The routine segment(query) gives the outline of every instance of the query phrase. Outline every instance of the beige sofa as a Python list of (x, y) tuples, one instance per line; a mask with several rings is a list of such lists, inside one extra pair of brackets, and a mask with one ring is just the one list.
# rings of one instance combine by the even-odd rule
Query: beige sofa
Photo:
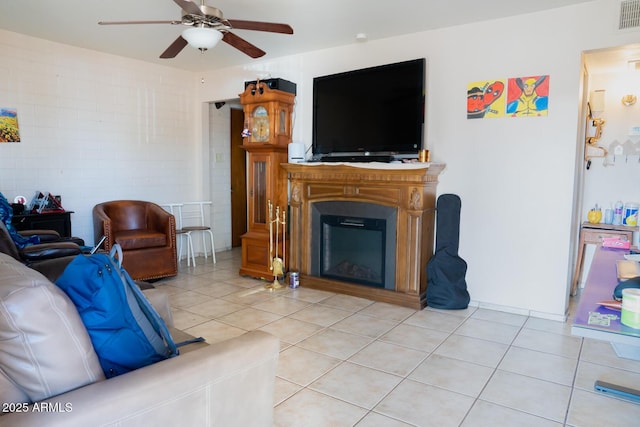
[[(230, 340), (209, 345), (196, 344), (195, 348), (183, 350), (179, 356), (106, 380), (96, 369), (97, 358), (77, 313), (69, 310), (70, 301), (58, 288), (38, 272), (28, 268), (9, 256), (0, 253), (0, 405), (0, 426), (132, 426), (151, 425), (218, 426), (271, 426), (273, 422), (273, 392), (279, 349), (278, 338), (256, 330)], [(165, 296), (156, 289), (149, 294), (151, 300), (171, 321)], [(55, 396), (42, 399), (36, 398), (45, 390), (50, 390)], [(186, 334), (174, 330), (176, 341), (182, 340)]]

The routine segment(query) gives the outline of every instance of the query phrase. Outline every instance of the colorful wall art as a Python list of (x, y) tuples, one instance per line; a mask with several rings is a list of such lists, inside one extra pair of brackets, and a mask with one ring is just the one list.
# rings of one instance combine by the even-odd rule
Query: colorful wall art
[(482, 81), (470, 83), (467, 88), (467, 119), (500, 117), (504, 116), (505, 108), (505, 99), (503, 95), (505, 90), (505, 84), (504, 80), (492, 80), (488, 81)]
[(549, 75), (538, 75), (536, 76), (526, 76), (473, 82), (467, 85), (467, 119), (473, 119), (504, 117), (530, 117), (547, 116), (549, 100)]
[(548, 112), (549, 78), (548, 74), (540, 76), (531, 76), (511, 78), (508, 81), (507, 106), (507, 115), (514, 117), (524, 117), (547, 116)]
[(0, 108), (0, 143), (11, 142), (20, 142), (20, 138), (18, 122), (17, 117), (17, 110), (14, 108)]

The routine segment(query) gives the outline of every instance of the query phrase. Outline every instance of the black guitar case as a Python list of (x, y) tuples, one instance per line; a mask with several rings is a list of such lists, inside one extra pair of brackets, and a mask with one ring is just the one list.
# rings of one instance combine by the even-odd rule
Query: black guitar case
[(428, 306), (439, 309), (467, 309), (470, 299), (465, 278), (467, 263), (458, 255), (461, 200), (456, 194), (444, 194), (438, 197), (436, 207), (436, 245), (435, 252), (427, 264), (427, 284), (426, 297)]

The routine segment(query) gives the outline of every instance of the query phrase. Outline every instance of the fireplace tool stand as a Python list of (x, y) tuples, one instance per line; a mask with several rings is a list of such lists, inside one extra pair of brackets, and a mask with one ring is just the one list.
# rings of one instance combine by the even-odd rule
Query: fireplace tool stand
[[(273, 206), (270, 200), (268, 202), (269, 226), (269, 268), (272, 272), (274, 276), (274, 281), (264, 286), (269, 289), (279, 289), (284, 286), (277, 280), (280, 275), (284, 278), (284, 271), (286, 248), (285, 249), (286, 219), (286, 214), (284, 208), (282, 211), (282, 216), (280, 216), (280, 206), (276, 206), (274, 217)], [(280, 225), (282, 226), (282, 259), (278, 255), (279, 241), (280, 235), (279, 233)], [(275, 237), (274, 234), (274, 228), (275, 230)]]

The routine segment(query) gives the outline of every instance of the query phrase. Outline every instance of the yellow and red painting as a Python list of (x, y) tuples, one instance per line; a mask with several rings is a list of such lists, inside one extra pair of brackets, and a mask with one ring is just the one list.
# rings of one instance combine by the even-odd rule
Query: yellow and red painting
[(505, 80), (488, 80), (486, 81), (479, 81), (471, 83), (467, 86), (467, 119), (503, 117), (505, 110), (505, 99), (504, 95), (505, 89)]
[(0, 143), (11, 142), (20, 142), (20, 137), (17, 116), (17, 110), (10, 108), (0, 108)]
[(548, 116), (549, 84), (549, 75), (539, 75), (537, 76), (530, 76), (511, 78), (508, 79), (507, 101), (507, 107), (506, 112), (508, 116), (515, 117), (525, 117)]

